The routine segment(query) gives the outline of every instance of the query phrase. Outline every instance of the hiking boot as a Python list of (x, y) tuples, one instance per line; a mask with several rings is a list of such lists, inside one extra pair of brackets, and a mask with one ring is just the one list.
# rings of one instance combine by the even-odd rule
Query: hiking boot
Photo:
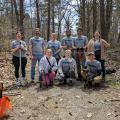
[(68, 83), (69, 86), (73, 86), (73, 82), (71, 78)]
[(64, 82), (62, 83), (67, 84), (67, 80), (68, 79), (64, 78)]

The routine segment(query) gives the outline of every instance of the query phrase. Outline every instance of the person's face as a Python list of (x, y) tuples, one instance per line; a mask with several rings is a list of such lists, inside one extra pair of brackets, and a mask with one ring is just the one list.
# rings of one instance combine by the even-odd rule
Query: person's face
[(35, 30), (35, 35), (38, 36), (40, 35), (40, 30), (38, 29)]
[(17, 33), (16, 35), (16, 39), (19, 40), (23, 39), (22, 38), (22, 37), (21, 33)]
[(93, 60), (95, 59), (95, 56), (91, 54), (91, 55), (88, 56), (88, 59), (92, 61)]
[(66, 31), (66, 36), (71, 36), (71, 31)]
[(72, 57), (71, 56), (71, 51), (66, 51), (65, 53), (65, 57), (68, 58)]
[(77, 33), (78, 35), (82, 35), (83, 34), (82, 30), (78, 30)]
[(52, 34), (51, 37), (52, 40), (56, 40), (57, 39), (57, 35), (56, 34)]
[(51, 50), (47, 50), (46, 52), (46, 56), (49, 57), (53, 56), (52, 55), (52, 51)]
[(99, 32), (95, 32), (94, 34), (95, 38), (99, 38), (100, 37), (100, 33)]

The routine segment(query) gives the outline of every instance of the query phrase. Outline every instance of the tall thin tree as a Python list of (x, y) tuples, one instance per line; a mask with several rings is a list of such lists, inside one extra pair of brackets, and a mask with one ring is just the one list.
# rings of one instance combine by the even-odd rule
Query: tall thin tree
[(37, 16), (37, 28), (40, 28), (40, 22), (39, 9), (39, 0), (36, 0), (35, 2), (36, 6)]
[(51, 12), (50, 4), (51, 0), (48, 0), (48, 6), (47, 4), (48, 8), (47, 6), (48, 11), (46, 12), (48, 12), (48, 16), (47, 27), (47, 42), (49, 40), (50, 34), (50, 20), (51, 22), (50, 17), (50, 10)]
[(97, 5), (96, 0), (93, 0), (93, 34), (96, 30), (97, 22)]
[(101, 36), (103, 39), (107, 38), (105, 36), (106, 29), (105, 28), (105, 6), (104, 2), (106, 2), (104, 0), (100, 0), (100, 28), (101, 32)]

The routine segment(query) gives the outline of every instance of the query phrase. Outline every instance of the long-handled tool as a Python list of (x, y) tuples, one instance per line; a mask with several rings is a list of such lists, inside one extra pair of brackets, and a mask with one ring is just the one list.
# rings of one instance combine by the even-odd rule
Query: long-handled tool
[(19, 79), (20, 81), (19, 80), (20, 84), (22, 80), (22, 68), (21, 64), (22, 66), (21, 57), (21, 41), (20, 43), (19, 56)]

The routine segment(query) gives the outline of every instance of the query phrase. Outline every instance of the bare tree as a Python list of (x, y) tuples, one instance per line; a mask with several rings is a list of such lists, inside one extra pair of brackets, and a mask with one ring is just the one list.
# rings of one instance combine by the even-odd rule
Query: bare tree
[(24, 16), (24, 0), (20, 0), (19, 3), (20, 1), (20, 29), (24, 34), (24, 28), (23, 24)]
[(55, 4), (54, 2), (56, 1), (53, 0), (51, 6), (52, 11), (51, 9), (52, 13), (52, 32), (55, 32), (55, 13), (54, 8), (55, 10), (54, 6), (55, 7), (54, 3)]
[(47, 7), (48, 11), (48, 15), (47, 28), (47, 42), (49, 40), (50, 34), (50, 20), (51, 22), (50, 17), (50, 12), (51, 8), (50, 10), (50, 4), (51, 0), (48, 0), (48, 9)]
[(97, 5), (96, 0), (93, 0), (93, 34), (96, 30), (97, 22)]
[(100, 22), (101, 36), (104, 40), (105, 38), (105, 31), (106, 33), (105, 24), (105, 7), (104, 0), (100, 0)]
[(106, 38), (104, 39), (108, 40), (108, 36), (110, 29), (111, 22), (112, 8), (112, 0), (106, 0), (107, 3), (106, 8)]
[(14, 8), (15, 8), (16, 20), (17, 26), (18, 28), (16, 29), (19, 29), (19, 14), (16, 1), (17, 0), (13, 0)]
[(35, 0), (36, 7), (37, 15), (37, 28), (40, 28), (40, 22), (39, 9), (39, 0)]

